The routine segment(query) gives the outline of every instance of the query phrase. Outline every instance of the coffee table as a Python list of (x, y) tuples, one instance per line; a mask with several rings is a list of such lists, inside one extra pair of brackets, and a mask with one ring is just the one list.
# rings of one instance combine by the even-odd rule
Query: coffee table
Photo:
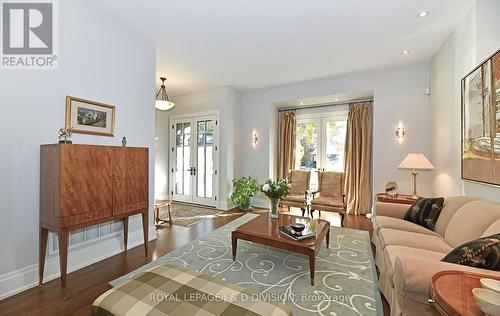
[[(330, 222), (319, 219), (311, 219), (284, 214), (280, 214), (278, 219), (270, 219), (269, 214), (261, 214), (256, 218), (238, 227), (232, 231), (232, 248), (233, 262), (236, 258), (237, 246), (238, 239), (241, 239), (264, 245), (286, 250), (305, 255), (309, 257), (309, 264), (311, 280), (311, 285), (314, 285), (315, 265), (315, 260), (316, 254), (320, 247), (321, 243), (326, 235), (326, 246), (329, 247)], [(285, 235), (279, 232), (279, 227), (295, 223), (298, 222), (315, 226), (316, 236), (306, 239), (300, 241), (296, 241)]]

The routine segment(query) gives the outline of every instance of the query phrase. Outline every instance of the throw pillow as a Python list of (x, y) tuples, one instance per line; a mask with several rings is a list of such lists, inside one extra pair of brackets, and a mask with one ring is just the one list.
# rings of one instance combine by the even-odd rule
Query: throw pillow
[(500, 233), (477, 239), (478, 240), (471, 241), (459, 246), (453, 250), (441, 260), (441, 261), (474, 267), (492, 270), (496, 271), (500, 271)]
[(444, 202), (444, 198), (419, 198), (408, 210), (405, 214), (404, 219), (434, 231), (434, 227), (442, 209)]

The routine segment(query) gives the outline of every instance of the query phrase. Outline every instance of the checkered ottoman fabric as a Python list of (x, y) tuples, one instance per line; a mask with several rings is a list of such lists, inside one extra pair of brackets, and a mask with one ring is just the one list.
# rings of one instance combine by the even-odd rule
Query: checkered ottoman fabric
[(218, 315), (229, 316), (251, 316), (264, 315), (281, 316), (292, 315), (291, 311), (283, 304), (264, 301), (258, 295), (240, 287), (206, 275), (170, 265), (158, 265), (134, 277), (128, 281), (102, 294), (93, 303), (92, 312), (93, 316), (107, 316), (111, 315), (128, 316), (138, 316), (142, 315), (159, 316), (169, 315), (188, 316), (193, 315), (214, 316)]

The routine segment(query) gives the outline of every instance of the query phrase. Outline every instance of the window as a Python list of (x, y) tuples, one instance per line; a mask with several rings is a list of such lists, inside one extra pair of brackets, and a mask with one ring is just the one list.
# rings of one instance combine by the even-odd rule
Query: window
[[(347, 125), (347, 111), (343, 110), (335, 113), (299, 114), (297, 116), (296, 141), (296, 159), (295, 168), (303, 170), (312, 170), (339, 171), (344, 172), (344, 156)], [(314, 172), (311, 178), (311, 185), (312, 189), (317, 188), (317, 177)]]

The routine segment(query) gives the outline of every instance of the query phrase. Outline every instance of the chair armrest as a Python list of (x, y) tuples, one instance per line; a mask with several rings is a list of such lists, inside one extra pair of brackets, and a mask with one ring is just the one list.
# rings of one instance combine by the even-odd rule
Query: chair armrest
[(403, 219), (406, 212), (410, 207), (412, 205), (393, 203), (381, 202), (377, 201), (375, 204), (375, 215), (378, 216), (385, 216), (398, 218)]
[(397, 293), (401, 293), (397, 297), (398, 301), (402, 296), (428, 305), (429, 291), (433, 275), (441, 271), (450, 270), (482, 274), (498, 278), (500, 277), (500, 272), (482, 269), (461, 265), (434, 260), (422, 258), (406, 256), (401, 256), (396, 258), (393, 276), (394, 285)]

